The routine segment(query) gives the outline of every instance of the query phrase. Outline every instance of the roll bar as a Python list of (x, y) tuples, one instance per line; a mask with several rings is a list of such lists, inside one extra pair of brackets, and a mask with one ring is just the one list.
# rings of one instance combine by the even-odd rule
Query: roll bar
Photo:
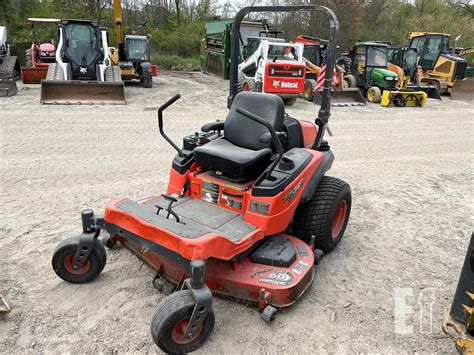
[(295, 5), (293, 6), (254, 6), (242, 8), (236, 15), (232, 24), (231, 52), (230, 61), (230, 88), (227, 105), (230, 109), (234, 98), (239, 91), (238, 86), (238, 58), (240, 50), (239, 42), (240, 38), (240, 26), (243, 19), (247, 14), (255, 12), (283, 12), (312, 11), (321, 12), (328, 16), (330, 27), (332, 34), (328, 46), (325, 77), (321, 101), (321, 106), (315, 122), (318, 127), (318, 134), (311, 149), (317, 149), (320, 145), (326, 129), (330, 114), (331, 100), (331, 91), (333, 72), (335, 65), (335, 58), (337, 42), (339, 30), (339, 23), (336, 16), (332, 10), (324, 6), (316, 5)]

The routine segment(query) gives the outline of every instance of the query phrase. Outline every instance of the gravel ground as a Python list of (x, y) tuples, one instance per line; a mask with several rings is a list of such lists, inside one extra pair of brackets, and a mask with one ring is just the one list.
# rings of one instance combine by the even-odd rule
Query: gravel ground
[[(331, 174), (349, 182), (353, 192), (353, 209), (344, 239), (316, 270), (315, 282), (297, 304), (279, 315), (271, 325), (263, 324), (255, 307), (217, 298), (215, 302), (216, 326), (208, 341), (197, 353), (369, 353), (454, 352), (453, 344), (442, 335), (441, 323), (452, 297), (473, 225), (473, 192), (474, 104), (444, 98), (441, 102), (429, 100), (424, 108), (382, 108), (376, 105), (352, 108), (334, 108), (330, 126), (335, 136), (328, 138), (336, 157)], [(123, 248), (108, 251), (108, 262), (102, 274), (94, 282), (84, 285), (67, 284), (54, 275), (50, 262), (53, 250), (62, 239), (80, 232), (80, 211), (87, 207), (100, 211), (110, 199), (123, 195), (135, 199), (161, 193), (165, 188), (173, 151), (159, 135), (156, 123), (156, 108), (175, 93), (182, 93), (182, 99), (165, 113), (166, 132), (175, 140), (198, 129), (201, 125), (226, 116), (227, 82), (199, 73), (162, 73), (156, 78), (153, 89), (126, 86), (127, 106), (40, 106), (38, 85), (20, 85), (18, 96), (0, 99), (1, 143), (0, 291), (9, 301), (14, 310), (0, 321), (0, 353), (21, 352), (158, 352), (150, 336), (149, 326), (153, 310), (163, 297), (150, 285), (154, 272)], [(405, 303), (411, 308), (406, 315), (406, 324), (414, 326), (411, 334), (396, 334), (395, 294), (401, 287), (412, 291)], [(296, 118), (313, 120), (318, 106), (299, 100), (288, 112)]]

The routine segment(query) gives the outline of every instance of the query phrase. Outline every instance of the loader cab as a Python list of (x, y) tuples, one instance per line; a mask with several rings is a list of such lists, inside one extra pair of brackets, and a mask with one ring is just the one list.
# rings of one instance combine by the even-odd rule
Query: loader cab
[(60, 40), (59, 56), (62, 62), (70, 64), (68, 67), (68, 77), (74, 80), (98, 80), (97, 68), (96, 65), (104, 59), (104, 52), (102, 47), (101, 30), (97, 22), (76, 20), (64, 20), (59, 24)]
[(424, 72), (431, 71), (433, 76), (447, 81), (449, 86), (456, 80), (461, 80), (465, 78), (467, 73), (467, 61), (451, 52), (449, 47), (450, 35), (441, 33), (432, 33), (418, 32), (408, 34), (409, 42), (409, 47), (417, 49), (419, 58), (418, 62)]
[(125, 48), (127, 55), (127, 60), (134, 62), (141, 62), (150, 60), (149, 47), (149, 42), (147, 36), (130, 35), (126, 35), (125, 38)]
[[(287, 41), (283, 38), (271, 37), (260, 36), (258, 37), (251, 36), (247, 37), (247, 44), (243, 49), (243, 56), (244, 60), (248, 58), (254, 54), (257, 50), (261, 43), (262, 39), (268, 39), (272, 42), (281, 42), (283, 43)], [(265, 33), (263, 30), (261, 33)]]
[(403, 69), (405, 75), (409, 76), (410, 78), (414, 78), (417, 72), (418, 64), (418, 53), (417, 49), (408, 47), (404, 47), (400, 48), (390, 47), (388, 50), (388, 61), (393, 64)]
[(440, 56), (443, 52), (446, 53), (449, 51), (449, 43), (450, 35), (446, 34), (438, 33), (421, 33), (417, 34), (413, 34), (409, 42), (408, 48), (414, 48), (418, 51), (419, 57), (419, 63), (423, 70), (433, 70)]

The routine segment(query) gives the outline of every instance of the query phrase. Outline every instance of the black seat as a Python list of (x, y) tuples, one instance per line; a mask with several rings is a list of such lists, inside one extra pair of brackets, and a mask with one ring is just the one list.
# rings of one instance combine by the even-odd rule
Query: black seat
[(284, 105), (282, 99), (276, 95), (251, 92), (242, 92), (235, 96), (231, 108), (224, 123), (224, 138), (217, 139), (195, 149), (194, 153), (195, 161), (202, 166), (221, 172), (225, 176), (237, 178), (251, 178), (260, 174), (269, 165), (272, 155), (271, 143), (261, 143), (260, 137), (269, 131), (266, 127), (236, 112), (237, 107), (244, 109), (261, 117), (270, 123), (276, 131), (281, 131), (284, 124)]

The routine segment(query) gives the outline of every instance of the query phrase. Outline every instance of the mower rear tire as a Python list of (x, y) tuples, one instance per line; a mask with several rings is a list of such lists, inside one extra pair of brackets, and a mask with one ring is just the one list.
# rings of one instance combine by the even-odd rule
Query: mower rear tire
[(156, 309), (151, 322), (151, 334), (154, 342), (162, 351), (172, 354), (182, 354), (196, 350), (205, 342), (212, 331), (215, 323), (215, 317), (212, 307), (208, 312), (205, 318), (199, 326), (194, 336), (187, 338), (184, 333), (195, 307), (195, 300), (190, 290), (181, 290), (170, 295), (163, 299)]
[(297, 100), (296, 96), (295, 98), (291, 98), (283, 99), (284, 105), (287, 106), (291, 106), (295, 104)]
[(271, 323), (275, 318), (277, 313), (277, 309), (274, 307), (270, 305), (267, 305), (264, 309), (261, 314), (261, 318), (267, 323)]
[(374, 103), (380, 103), (381, 101), (381, 99), (382, 93), (380, 88), (376, 86), (371, 86), (367, 91), (367, 98), (369, 102)]
[(98, 239), (94, 239), (93, 248), (88, 257), (81, 267), (75, 271), (72, 265), (75, 253), (79, 244), (79, 236), (75, 236), (64, 240), (58, 245), (53, 254), (52, 263), (53, 269), (60, 278), (68, 282), (73, 283), (80, 284), (89, 282), (95, 279), (104, 269), (106, 262), (106, 252), (104, 247)]
[(295, 235), (309, 244), (314, 236), (314, 248), (322, 250), (325, 255), (334, 249), (340, 241), (344, 233), (349, 218), (351, 207), (351, 188), (347, 183), (340, 179), (328, 176), (324, 176), (318, 186), (312, 200), (305, 204), (298, 207), (295, 214), (293, 225)]

